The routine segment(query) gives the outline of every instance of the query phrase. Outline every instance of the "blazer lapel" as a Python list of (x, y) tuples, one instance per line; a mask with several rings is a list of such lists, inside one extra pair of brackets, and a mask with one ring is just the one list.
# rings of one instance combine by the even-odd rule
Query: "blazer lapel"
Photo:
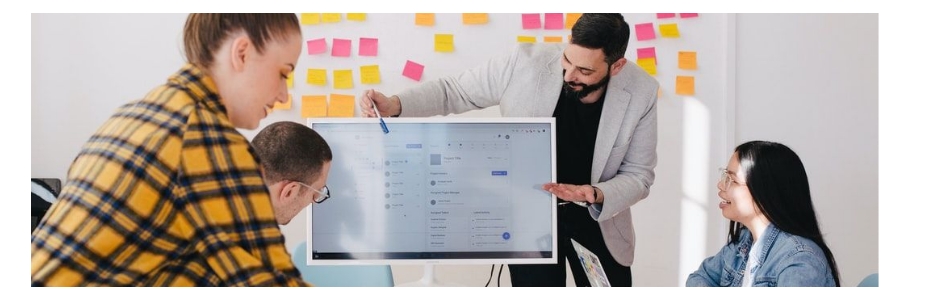
[(536, 94), (533, 99), (537, 99), (536, 103), (533, 107), (531, 116), (538, 117), (551, 117), (555, 110), (561, 91), (563, 83), (562, 71), (561, 66), (558, 66), (560, 56), (553, 56), (548, 62), (541, 67), (537, 68), (543, 74), (536, 83)]
[(595, 145), (592, 167), (592, 172), (591, 183), (598, 183), (606, 163), (611, 154), (611, 150), (615, 144), (630, 98), (630, 94), (624, 90), (624, 79), (619, 77), (622, 73), (617, 76), (612, 78), (608, 87), (605, 98), (605, 102), (603, 107), (596, 140)]

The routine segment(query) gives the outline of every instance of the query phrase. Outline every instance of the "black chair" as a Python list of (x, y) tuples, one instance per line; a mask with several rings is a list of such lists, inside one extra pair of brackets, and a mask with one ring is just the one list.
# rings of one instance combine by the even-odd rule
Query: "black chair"
[(32, 199), (31, 206), (31, 231), (34, 231), (37, 226), (54, 202), (56, 202), (61, 189), (61, 183), (59, 179), (49, 178), (32, 178), (31, 181)]

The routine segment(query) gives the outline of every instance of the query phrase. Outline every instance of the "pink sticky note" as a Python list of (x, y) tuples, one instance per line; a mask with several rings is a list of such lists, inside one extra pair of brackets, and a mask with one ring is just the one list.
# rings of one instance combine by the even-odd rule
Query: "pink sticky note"
[(424, 66), (420, 64), (408, 60), (405, 65), (402, 75), (420, 82), (420, 80), (423, 72)]
[(349, 57), (351, 50), (351, 45), (352, 41), (348, 39), (339, 39), (335, 38), (333, 41), (332, 52), (332, 56), (339, 57)]
[(564, 28), (563, 13), (545, 13), (545, 29), (549, 30), (560, 29)]
[(360, 38), (359, 51), (359, 56), (377, 56), (378, 50), (378, 38)]
[(319, 54), (324, 53), (327, 49), (327, 47), (326, 42), (324, 38), (319, 38), (321, 39), (316, 39), (307, 41), (308, 54), (311, 55)]
[(698, 13), (680, 13), (680, 18), (689, 18), (698, 17)]
[(675, 17), (675, 13), (656, 13), (658, 19), (672, 18)]
[(541, 23), (540, 14), (536, 13), (532, 14), (522, 14), (522, 25), (523, 29), (540, 29), (541, 27)]
[(639, 41), (655, 39), (655, 33), (654, 28), (652, 23), (643, 23), (641, 24), (636, 24), (635, 27), (637, 39)]
[(651, 58), (655, 59), (655, 63), (657, 64), (657, 59), (655, 49), (655, 47), (648, 47), (646, 48), (638, 48), (637, 51), (637, 58), (640, 59), (647, 58)]

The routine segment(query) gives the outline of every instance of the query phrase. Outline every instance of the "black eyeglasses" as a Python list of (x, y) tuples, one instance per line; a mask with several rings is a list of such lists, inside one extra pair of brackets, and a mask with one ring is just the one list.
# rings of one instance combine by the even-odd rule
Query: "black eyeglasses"
[(304, 186), (317, 193), (318, 193), (319, 197), (315, 198), (313, 198), (313, 202), (319, 204), (330, 198), (330, 192), (329, 188), (325, 185), (322, 189), (321, 191), (315, 189), (309, 185), (301, 182), (295, 181), (293, 181), (300, 184)]

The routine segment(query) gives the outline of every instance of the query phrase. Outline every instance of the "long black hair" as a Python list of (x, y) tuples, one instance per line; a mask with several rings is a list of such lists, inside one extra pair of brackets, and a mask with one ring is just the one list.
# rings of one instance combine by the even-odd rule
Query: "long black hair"
[[(738, 155), (738, 161), (746, 179), (746, 184), (759, 211), (765, 215), (771, 223), (782, 231), (809, 239), (815, 243), (823, 250), (834, 278), (836, 286), (840, 286), (840, 276), (832, 253), (823, 238), (812, 202), (808, 180), (804, 166), (797, 154), (788, 147), (778, 143), (763, 141), (752, 141), (737, 146), (735, 151)], [(738, 240), (743, 224), (731, 220), (729, 231), (730, 242)]]

